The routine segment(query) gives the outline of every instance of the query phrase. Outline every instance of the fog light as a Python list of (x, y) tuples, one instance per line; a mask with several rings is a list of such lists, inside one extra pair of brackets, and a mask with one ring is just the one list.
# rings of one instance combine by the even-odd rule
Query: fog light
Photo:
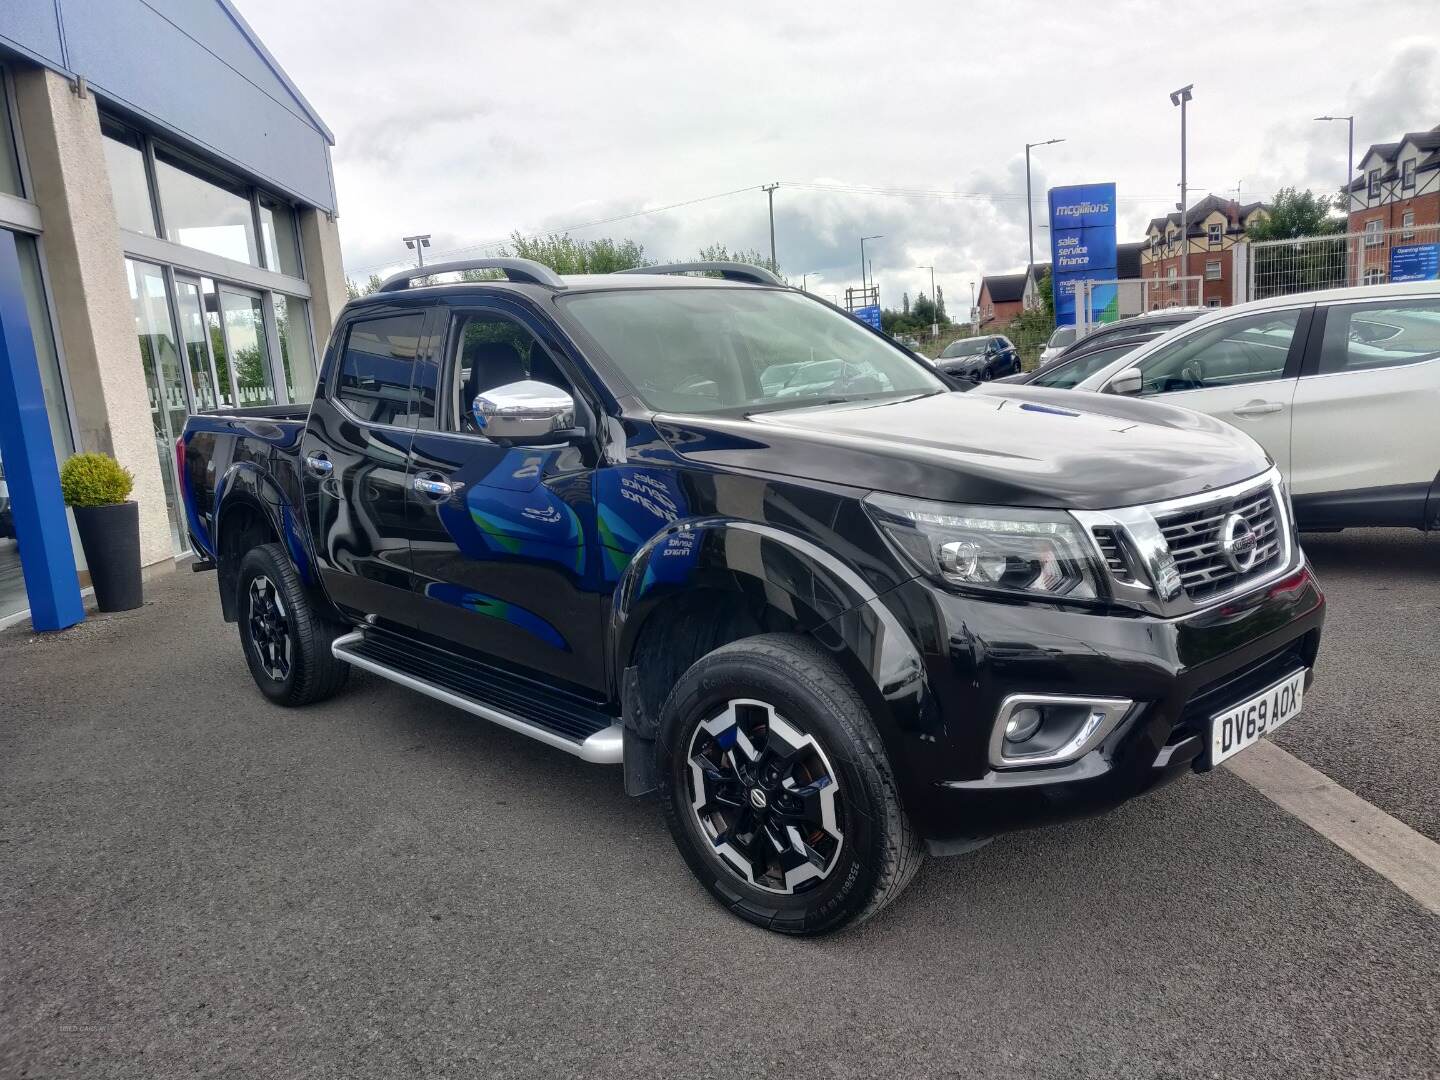
[(1043, 718), (1041, 709), (1033, 707), (1023, 707), (1014, 712), (1005, 724), (1005, 740), (1009, 743), (1022, 743), (1033, 737), (1040, 728)]

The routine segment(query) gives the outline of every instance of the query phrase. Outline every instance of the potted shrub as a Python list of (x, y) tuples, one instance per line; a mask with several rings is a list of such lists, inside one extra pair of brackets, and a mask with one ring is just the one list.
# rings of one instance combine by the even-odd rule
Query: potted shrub
[(139, 607), (143, 603), (137, 502), (127, 500), (133, 487), (133, 475), (112, 457), (104, 454), (85, 453), (72, 456), (62, 465), (60, 477), (64, 500), (72, 509), (94, 590), (98, 609), (103, 612), (122, 611)]

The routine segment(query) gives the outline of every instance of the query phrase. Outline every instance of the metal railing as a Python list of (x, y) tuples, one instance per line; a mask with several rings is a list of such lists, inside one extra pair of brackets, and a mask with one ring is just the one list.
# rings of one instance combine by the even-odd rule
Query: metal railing
[(1248, 245), (1247, 299), (1260, 299), (1324, 289), (1388, 283), (1394, 281), (1435, 279), (1436, 275), (1435, 245), (1440, 242), (1440, 225), (1426, 224), (1322, 236), (1253, 242)]

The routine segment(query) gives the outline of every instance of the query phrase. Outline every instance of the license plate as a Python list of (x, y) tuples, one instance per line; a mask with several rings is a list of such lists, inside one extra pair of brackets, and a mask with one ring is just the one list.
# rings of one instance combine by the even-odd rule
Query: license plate
[(1288, 676), (1258, 695), (1211, 719), (1211, 764), (1216, 765), (1273, 732), (1301, 711), (1305, 676), (1303, 669)]

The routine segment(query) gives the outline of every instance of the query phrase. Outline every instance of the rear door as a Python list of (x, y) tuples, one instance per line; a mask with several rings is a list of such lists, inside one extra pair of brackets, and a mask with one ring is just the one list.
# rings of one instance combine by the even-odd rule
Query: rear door
[(1136, 362), (1143, 376), (1141, 395), (1207, 414), (1235, 425), (1260, 443), (1287, 476), (1291, 460), (1291, 407), (1313, 308), (1313, 304), (1241, 315), (1205, 326), (1147, 354)]
[(1303, 504), (1305, 497), (1334, 495), (1332, 513), (1342, 513), (1335, 523), (1344, 523), (1342, 507), (1346, 504), (1368, 524), (1421, 525), (1426, 495), (1440, 470), (1440, 296), (1329, 304), (1316, 317), (1324, 319), (1317, 349), (1312, 350), (1294, 396), (1292, 492)]
[(412, 445), (408, 513), (417, 618), (422, 629), (448, 646), (562, 679), (587, 692), (606, 689), (601, 600), (608, 590), (596, 576), (601, 554), (594, 540), (593, 484), (596, 460), (593, 447), (564, 442), (533, 445), (485, 437), (474, 422), (470, 407), (476, 395), (527, 378), (576, 394), (576, 384), (556, 360), (562, 351), (553, 328), (524, 306), (506, 298), (470, 298), (456, 299), (436, 337), (439, 420), (434, 430), (418, 430)]
[[(424, 305), (397, 303), (363, 308), (338, 328), (326, 366), (328, 376), (317, 388), (300, 454), (307, 516), (321, 579), (332, 600), (351, 615), (407, 624), (413, 607), (406, 512), (406, 471), (414, 428), (425, 407), (412, 385), (417, 365), (426, 345), (430, 312)], [(433, 395), (428, 408), (433, 418)]]

